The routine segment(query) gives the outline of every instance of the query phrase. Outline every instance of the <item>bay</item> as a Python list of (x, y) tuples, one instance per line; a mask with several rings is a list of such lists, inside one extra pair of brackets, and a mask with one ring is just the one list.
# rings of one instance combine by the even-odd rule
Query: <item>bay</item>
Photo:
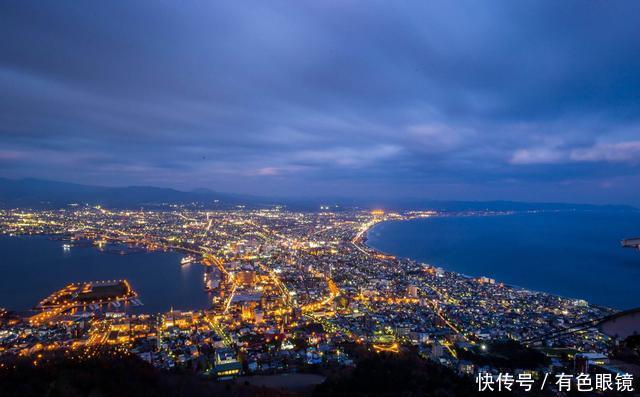
[(471, 276), (487, 276), (504, 283), (573, 298), (584, 299), (592, 303), (622, 309), (640, 307), (640, 250), (621, 247), (621, 239), (640, 236), (640, 212), (563, 211), (484, 216), (450, 216), (386, 222), (376, 225), (369, 231), (367, 244), (376, 249), (401, 257), (407, 257)]
[(175, 252), (134, 252), (124, 255), (101, 251), (94, 247), (75, 246), (68, 250), (63, 250), (63, 241), (55, 240), (47, 236), (6, 236), (0, 236), (0, 306), (12, 310), (26, 310), (36, 305), (40, 300), (71, 282), (122, 279), (127, 279), (139, 294), (139, 298), (145, 304), (136, 311), (151, 313), (164, 312), (172, 308), (185, 310), (207, 308), (210, 301), (203, 288), (203, 269), (201, 265), (195, 264), (180, 266), (180, 260), (183, 255)]

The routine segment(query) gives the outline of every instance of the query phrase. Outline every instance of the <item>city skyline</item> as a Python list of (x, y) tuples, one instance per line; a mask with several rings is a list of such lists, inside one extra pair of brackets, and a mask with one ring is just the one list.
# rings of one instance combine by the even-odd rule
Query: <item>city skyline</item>
[(338, 193), (346, 198), (549, 201), (640, 205), (636, 186), (640, 181), (639, 91), (640, 31), (634, 19), (636, 4), (530, 2), (516, 5), (508, 3), (422, 4), (339, 3), (305, 4), (278, 3), (245, 5), (183, 3), (178, 8), (168, 3), (100, 4), (40, 3), (36, 6), (17, 2), (6, 4), (0, 17), (0, 32), (9, 39), (0, 44), (0, 118), (0, 176), (12, 178), (30, 177), (106, 186), (148, 185), (188, 190), (199, 188), (256, 195), (312, 197)]

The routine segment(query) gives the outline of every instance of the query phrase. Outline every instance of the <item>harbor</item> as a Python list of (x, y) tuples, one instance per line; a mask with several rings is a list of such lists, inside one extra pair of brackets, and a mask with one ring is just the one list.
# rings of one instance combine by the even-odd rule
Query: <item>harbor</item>
[[(127, 308), (139, 313), (157, 313), (175, 309), (206, 308), (210, 307), (210, 297), (203, 289), (203, 267), (195, 262), (191, 265), (181, 266), (182, 253), (167, 251), (143, 252), (142, 249), (134, 249), (127, 255), (113, 254), (109, 246), (103, 251), (89, 243), (74, 241), (67, 250), (64, 246), (68, 242), (46, 236), (0, 236), (0, 248), (6, 257), (0, 264), (4, 277), (0, 281), (0, 297), (4, 307), (8, 307), (20, 311), (29, 311), (35, 304), (54, 291), (59, 290), (70, 283), (81, 283), (91, 280), (113, 280), (126, 279), (139, 295), (127, 303)], [(89, 303), (86, 310), (101, 310), (95, 304)], [(124, 249), (114, 247), (114, 251)]]

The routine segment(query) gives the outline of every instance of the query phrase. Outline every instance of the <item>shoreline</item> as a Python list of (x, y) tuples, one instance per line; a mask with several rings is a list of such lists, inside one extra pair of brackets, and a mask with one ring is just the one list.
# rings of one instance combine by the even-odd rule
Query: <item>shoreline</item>
[[(487, 276), (483, 274), (475, 276), (469, 275), (446, 267), (428, 263), (420, 259), (404, 255), (396, 255), (374, 247), (370, 243), (370, 233), (379, 225), (392, 222), (403, 223), (422, 219), (423, 220), (430, 218), (455, 218), (494, 217), (510, 215), (533, 215), (542, 213), (557, 212), (559, 211), (525, 211), (521, 212), (487, 212), (471, 214), (436, 214), (426, 217), (416, 217), (405, 219), (387, 219), (376, 222), (363, 231), (359, 239), (362, 246), (375, 254), (380, 254), (386, 256), (391, 256), (398, 260), (407, 259), (419, 263), (423, 263), (432, 267), (441, 268), (448, 272), (464, 278), (471, 279), (482, 277), (487, 277), (494, 278), (489, 272)], [(526, 291), (532, 293), (540, 293), (549, 295), (563, 299), (577, 301), (585, 301), (591, 306), (616, 310), (626, 310), (616, 307), (593, 303), (588, 299), (570, 296), (540, 289), (523, 286), (512, 283), (503, 282), (495, 277), (496, 284), (501, 284), (510, 288)], [(64, 241), (66, 237), (64, 234), (41, 233), (31, 234), (11, 234), (3, 233), (2, 236), (23, 238), (40, 236), (52, 240)], [(170, 250), (156, 250), (152, 251), (144, 250), (131, 252), (134, 253), (163, 253), (172, 252), (182, 254), (179, 250)], [(88, 245), (81, 248), (91, 248), (103, 253), (107, 253), (111, 254), (111, 252), (97, 250), (96, 246)], [(128, 245), (122, 241), (117, 244), (121, 244)], [(564, 212), (576, 212), (574, 211), (561, 211)]]
[[(79, 277), (74, 273), (69, 277), (47, 290), (42, 290), (42, 295), (35, 297), (34, 301), (25, 305), (9, 305), (2, 303), (0, 307), (16, 313), (25, 313), (32, 312), (36, 304), (43, 298), (69, 283), (80, 283), (88, 281), (100, 281), (115, 278), (124, 278), (133, 283), (133, 287), (139, 294), (139, 298), (144, 304), (140, 306), (131, 307), (126, 310), (133, 314), (142, 314), (155, 315), (163, 313), (175, 306), (179, 310), (191, 311), (207, 310), (209, 302), (207, 292), (202, 290), (203, 299), (201, 305), (196, 298), (187, 304), (171, 301), (165, 309), (160, 308), (162, 299), (153, 285), (145, 281), (146, 277), (143, 270), (139, 271), (133, 270), (133, 276), (121, 273), (103, 277), (97, 276)], [(143, 261), (142, 267), (154, 270), (158, 265), (167, 266), (161, 273), (174, 273), (172, 269), (176, 269), (176, 277), (183, 277), (183, 271), (188, 270), (180, 264), (180, 258), (184, 254), (175, 250), (142, 250), (123, 255), (108, 251), (102, 251), (94, 244), (81, 244), (70, 249), (79, 252), (87, 252), (90, 257), (105, 257), (98, 261), (97, 272), (111, 273), (108, 269), (114, 265), (125, 271), (128, 267), (118, 261), (122, 260), (128, 263)], [(46, 244), (60, 244), (60, 251), (64, 250), (61, 244), (67, 240), (65, 234), (43, 233), (17, 234), (0, 233), (0, 238), (11, 240), (17, 239), (25, 241), (36, 239)], [(190, 300), (187, 296), (191, 288), (186, 289), (179, 286), (172, 290), (172, 294), (181, 299)], [(69, 265), (68, 259), (64, 257), (56, 257), (55, 263), (65, 266)], [(201, 273), (185, 276), (196, 281), (201, 280)], [(169, 283), (167, 289), (179, 284)], [(39, 268), (44, 266), (39, 262), (35, 265)], [(175, 262), (171, 256), (176, 256)], [(151, 259), (136, 259), (146, 257)], [(168, 259), (158, 259), (164, 256)], [(83, 242), (93, 241), (89, 239)], [(127, 244), (119, 242), (115, 244)], [(153, 259), (157, 254), (158, 258)]]
[[(401, 223), (420, 219), (424, 220), (433, 217), (443, 218), (452, 217), (475, 217), (496, 216), (513, 215), (519, 213), (502, 214), (466, 215), (459, 215), (441, 216), (437, 215), (423, 218), (399, 219), (391, 219), (378, 222), (370, 226), (362, 235), (361, 240), (361, 244), (366, 248), (377, 254), (394, 257), (397, 261), (404, 259), (413, 261), (418, 263), (422, 263), (432, 267), (441, 268), (447, 272), (469, 279), (474, 279), (480, 277), (494, 277), (488, 276), (472, 276), (441, 266), (434, 265), (409, 256), (401, 256), (378, 249), (367, 243), (369, 240), (369, 232), (373, 230), (376, 226), (386, 223), (394, 222)], [(534, 289), (510, 283), (502, 282), (495, 278), (496, 283), (514, 289), (526, 291), (532, 293), (540, 293), (556, 297), (561, 299), (577, 301), (585, 301), (590, 306), (605, 309), (614, 310), (620, 312), (627, 310), (600, 304), (596, 304), (586, 299), (570, 297), (556, 293), (542, 290)], [(524, 212), (527, 214), (532, 214), (539, 213), (544, 211), (538, 212)]]

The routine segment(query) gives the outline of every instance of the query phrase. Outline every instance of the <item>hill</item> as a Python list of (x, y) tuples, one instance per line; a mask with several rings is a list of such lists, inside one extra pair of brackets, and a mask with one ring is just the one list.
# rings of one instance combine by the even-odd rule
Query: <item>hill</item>
[(586, 210), (635, 211), (634, 207), (622, 205), (601, 205), (558, 203), (532, 203), (508, 201), (448, 201), (392, 199), (373, 201), (365, 199), (333, 197), (296, 198), (292, 197), (272, 198), (248, 195), (218, 192), (203, 188), (186, 191), (169, 188), (146, 186), (112, 187), (53, 181), (30, 178), (18, 179), (0, 178), (0, 208), (31, 208), (38, 209), (65, 208), (72, 204), (85, 205), (99, 205), (109, 208), (119, 209), (132, 208), (168, 208), (172, 205), (190, 206), (195, 208), (218, 209), (231, 208), (240, 205), (256, 208), (271, 206), (279, 204), (295, 210), (312, 211), (317, 210), (320, 205), (332, 205), (335, 210), (350, 208), (383, 208), (391, 210), (422, 209), (430, 209), (442, 211), (519, 211), (542, 210)]
[(166, 207), (170, 204), (203, 206), (207, 208), (223, 208), (242, 204), (255, 206), (270, 204), (268, 200), (252, 196), (214, 192), (207, 189), (199, 189), (191, 191), (182, 191), (174, 189), (145, 186), (113, 187), (95, 186), (27, 178), (18, 180), (0, 178), (0, 206), (6, 208), (24, 207), (33, 208), (63, 208), (73, 204), (101, 205), (110, 208)]

